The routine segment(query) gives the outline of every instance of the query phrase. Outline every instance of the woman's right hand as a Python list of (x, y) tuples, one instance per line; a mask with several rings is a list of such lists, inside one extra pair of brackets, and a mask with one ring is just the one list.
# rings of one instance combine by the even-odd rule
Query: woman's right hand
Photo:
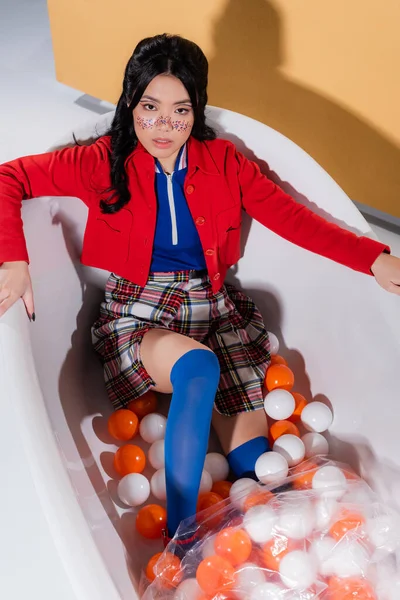
[(29, 318), (35, 320), (33, 294), (32, 286), (28, 264), (24, 261), (15, 261), (13, 262), (5, 262), (0, 267), (0, 318), (19, 298), (23, 299), (26, 309)]

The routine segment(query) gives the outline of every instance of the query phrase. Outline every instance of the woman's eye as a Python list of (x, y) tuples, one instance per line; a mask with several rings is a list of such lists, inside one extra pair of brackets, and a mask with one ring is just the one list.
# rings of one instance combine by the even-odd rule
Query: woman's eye
[(146, 109), (145, 110), (153, 111), (157, 109), (156, 108), (154, 105), (147, 103), (142, 106)]
[(176, 110), (177, 114), (182, 115), (187, 115), (190, 111), (190, 109), (184, 108), (179, 108)]

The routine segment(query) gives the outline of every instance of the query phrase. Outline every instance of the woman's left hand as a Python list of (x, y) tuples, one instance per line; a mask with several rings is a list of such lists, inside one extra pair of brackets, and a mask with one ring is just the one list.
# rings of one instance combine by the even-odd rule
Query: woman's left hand
[(400, 295), (400, 258), (391, 255), (386, 253), (381, 253), (372, 265), (371, 270), (376, 280), (381, 287), (387, 291), (395, 294)]

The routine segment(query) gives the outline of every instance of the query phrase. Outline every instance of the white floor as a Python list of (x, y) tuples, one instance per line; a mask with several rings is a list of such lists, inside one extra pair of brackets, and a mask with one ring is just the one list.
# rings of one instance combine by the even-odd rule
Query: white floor
[[(18, 156), (45, 151), (54, 143), (58, 136), (63, 137), (66, 132), (91, 121), (95, 122), (100, 114), (112, 109), (112, 105), (97, 100), (57, 82), (55, 76), (52, 47), (46, 0), (0, 0), (0, 163), (10, 160)], [(370, 221), (379, 238), (390, 245), (394, 254), (400, 255), (400, 228), (372, 218)]]

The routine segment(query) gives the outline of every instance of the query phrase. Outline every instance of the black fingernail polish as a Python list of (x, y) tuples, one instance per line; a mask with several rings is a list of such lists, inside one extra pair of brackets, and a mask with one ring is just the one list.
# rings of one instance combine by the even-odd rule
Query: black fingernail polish
[(36, 319), (36, 317), (35, 313), (32, 313), (31, 319), (34, 323)]

